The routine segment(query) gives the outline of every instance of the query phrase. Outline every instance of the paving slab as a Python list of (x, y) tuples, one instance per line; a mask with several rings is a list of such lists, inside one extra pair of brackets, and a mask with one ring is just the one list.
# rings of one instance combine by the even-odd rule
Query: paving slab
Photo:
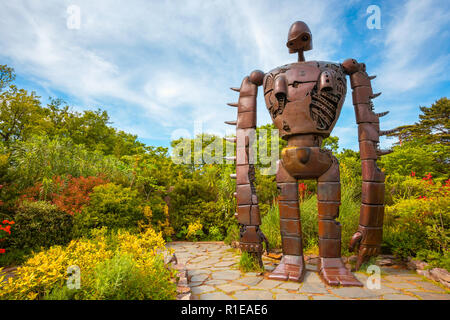
[(212, 279), (225, 280), (234, 280), (238, 279), (241, 275), (242, 274), (238, 271), (232, 270), (228, 270), (224, 271), (218, 271), (213, 273), (212, 275)]
[(382, 297), (386, 300), (419, 300), (418, 298), (411, 296), (403, 294), (387, 294)]
[(248, 272), (243, 274), (246, 276), (259, 276), (263, 273), (259, 272)]
[(215, 285), (213, 286), (218, 285), (226, 284), (229, 283), (225, 280), (209, 280), (204, 282), (206, 283), (204, 284), (209, 285)]
[(381, 284), (379, 289), (373, 288), (375, 289), (369, 289), (366, 287), (364, 287), (368, 290), (371, 290), (378, 294), (384, 295), (387, 294), (402, 294), (402, 291), (398, 289), (393, 289), (395, 288), (388, 287), (382, 284)]
[(325, 285), (324, 285), (320, 283), (315, 283), (312, 282), (308, 283), (303, 283), (299, 290), (299, 292), (304, 293), (316, 293), (325, 294), (329, 293)]
[(211, 270), (207, 269), (196, 269), (192, 270), (188, 270), (188, 274), (189, 276), (193, 276), (203, 274), (210, 274), (211, 272)]
[(274, 294), (282, 294), (293, 293), (288, 291), (289, 290), (276, 288), (274, 289), (268, 290)]
[(345, 298), (369, 298), (379, 296), (381, 295), (381, 293), (377, 293), (376, 290), (371, 290), (358, 287), (343, 287), (341, 288), (333, 288), (332, 287), (331, 292), (337, 296)]
[(203, 284), (203, 281), (198, 281), (192, 282), (193, 281), (189, 282), (189, 286), (192, 287), (194, 287), (199, 286)]
[(448, 294), (433, 293), (425, 292), (414, 292), (414, 296), (415, 295), (419, 296), (422, 300), (450, 300), (450, 295)]
[(263, 278), (262, 277), (246, 276), (240, 279), (236, 280), (236, 282), (244, 284), (248, 286), (255, 286), (263, 280)]
[(215, 287), (227, 293), (229, 293), (237, 291), (249, 289), (247, 287), (242, 285), (236, 284), (226, 284), (222, 285), (219, 285)]
[(197, 294), (201, 294), (203, 293), (216, 291), (215, 287), (206, 285), (201, 285), (203, 286), (199, 286), (193, 287), (191, 289), (192, 293)]
[(325, 294), (327, 295), (315, 295), (311, 296), (311, 299), (314, 300), (343, 300), (343, 298), (337, 297), (333, 295), (329, 294)]
[(200, 296), (200, 300), (233, 300), (233, 298), (226, 294), (222, 292), (210, 292), (212, 293), (207, 293), (203, 294)]
[(209, 276), (208, 274), (198, 274), (193, 276), (192, 276), (190, 280), (190, 281), (195, 282), (202, 282), (206, 280)]
[(235, 249), (222, 243), (195, 243), (183, 242), (181, 243), (170, 243), (166, 246), (174, 249), (178, 260), (184, 263), (191, 281), (187, 284), (192, 289), (192, 299), (209, 300), (223, 299), (270, 300), (274, 299), (281, 300), (380, 300), (450, 300), (450, 293), (434, 283), (419, 276), (414, 272), (403, 268), (381, 267), (381, 289), (367, 289), (367, 283), (368, 275), (362, 272), (353, 273), (366, 287), (332, 287), (325, 285), (318, 275), (316, 264), (306, 264), (306, 272), (303, 283), (267, 279), (268, 274), (278, 265), (280, 261), (264, 257), (263, 260), (266, 272), (254, 272), (242, 273), (237, 266), (240, 256)]
[(385, 282), (386, 286), (397, 289), (408, 289), (406, 290), (416, 289), (416, 290), (420, 288), (416, 287), (418, 286), (411, 283), (405, 282), (394, 282), (390, 283), (386, 283)]
[(273, 295), (271, 292), (264, 290), (253, 290), (248, 290), (236, 292), (233, 296), (237, 299), (240, 300), (273, 300)]
[(280, 281), (277, 281), (268, 279), (264, 279), (255, 286), (255, 288), (262, 289), (271, 289), (276, 287), (284, 283)]
[[(418, 281), (414, 283), (421, 289), (419, 291), (425, 290), (426, 291), (430, 291), (442, 293), (446, 293), (446, 290), (432, 283), (424, 281)], [(413, 291), (415, 291), (414, 289)]]
[(321, 284), (323, 283), (318, 274), (314, 272), (306, 272), (304, 278), (303, 283), (317, 283)]
[(306, 295), (290, 293), (287, 293), (283, 294), (277, 294), (276, 296), (276, 300), (309, 300), (309, 297)]
[(235, 265), (237, 262), (233, 260), (234, 261), (225, 261), (219, 262), (214, 265), (217, 267), (229, 267)]
[(301, 283), (293, 282), (285, 282), (280, 285), (277, 287), (283, 289), (294, 290), (298, 291), (302, 285)]

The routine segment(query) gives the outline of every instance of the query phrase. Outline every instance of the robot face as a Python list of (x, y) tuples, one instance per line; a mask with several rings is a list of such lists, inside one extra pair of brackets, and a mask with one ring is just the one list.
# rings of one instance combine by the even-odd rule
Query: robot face
[(307, 51), (312, 49), (312, 37), (311, 32), (308, 26), (304, 22), (300, 21), (295, 21), (291, 26), (288, 35), (288, 40), (286, 44), (289, 49), (289, 53), (294, 53), (300, 51)]

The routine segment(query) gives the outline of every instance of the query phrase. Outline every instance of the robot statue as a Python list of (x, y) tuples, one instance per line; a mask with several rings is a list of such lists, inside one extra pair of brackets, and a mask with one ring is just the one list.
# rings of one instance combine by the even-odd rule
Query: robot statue
[(371, 81), (376, 76), (367, 76), (365, 64), (350, 58), (341, 64), (321, 61), (304, 61), (304, 51), (312, 50), (312, 38), (310, 30), (304, 22), (298, 21), (293, 23), (289, 31), (287, 45), (290, 53), (298, 53), (298, 62), (276, 68), (266, 73), (256, 70), (243, 80), (240, 88), (230, 88), (240, 93), (238, 103), (229, 103), (238, 109), (237, 121), (225, 121), (231, 125), (237, 125), (236, 138), (226, 139), (236, 143), (236, 173), (231, 176), (236, 179), (237, 219), (240, 226), (240, 249), (256, 256), (262, 265), (263, 240), (267, 242), (259, 227), (261, 222), (255, 187), (254, 165), (249, 162), (250, 137), (256, 128), (256, 103), (258, 86), (263, 86), (266, 105), (274, 123), (283, 139), (287, 140), (287, 147), (282, 150), (281, 157), (277, 164), (276, 180), (279, 193), (278, 199), (283, 256), (280, 263), (270, 275), (270, 279), (302, 282), (305, 273), (298, 191), (298, 179), (317, 179), (318, 183), (319, 257), (318, 272), (324, 283), (334, 286), (363, 286), (345, 266), (341, 258), (341, 226), (336, 220), (339, 214), (341, 188), (338, 161), (329, 150), (321, 149), (323, 139), (329, 136), (339, 117), (346, 93), (346, 74), (350, 77), (353, 101), (356, 116), (362, 169), (362, 199), (359, 226), (350, 243), (350, 250), (358, 250), (357, 269), (370, 257), (378, 254), (380, 249), (384, 211), (384, 174), (377, 166), (376, 161), (378, 157), (391, 151), (378, 150), (379, 136), (388, 134), (396, 130), (379, 131), (379, 118), (389, 112), (374, 113), (372, 100), (381, 94), (372, 92)]

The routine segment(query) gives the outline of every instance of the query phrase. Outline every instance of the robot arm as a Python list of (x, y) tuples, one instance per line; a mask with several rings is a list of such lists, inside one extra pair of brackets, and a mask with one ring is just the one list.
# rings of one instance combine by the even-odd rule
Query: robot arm
[(353, 59), (347, 59), (342, 65), (346, 74), (350, 75), (353, 102), (356, 118), (358, 125), (358, 135), (362, 173), (362, 200), (360, 212), (360, 218), (358, 230), (353, 236), (350, 242), (350, 252), (359, 247), (356, 270), (371, 256), (379, 255), (382, 239), (382, 231), (384, 212), (384, 207), (385, 175), (377, 166), (376, 161), (382, 155), (393, 152), (389, 150), (379, 150), (378, 147), (380, 136), (392, 133), (396, 130), (382, 131), (379, 130), (379, 118), (387, 114), (387, 112), (377, 114), (373, 112), (373, 107), (372, 100), (382, 93), (372, 93), (371, 81), (376, 76), (370, 76), (365, 72), (365, 63), (359, 63)]
[(261, 223), (257, 196), (255, 186), (255, 171), (254, 164), (249, 162), (250, 156), (249, 156), (251, 137), (255, 137), (256, 123), (256, 103), (258, 86), (262, 85), (264, 73), (258, 70), (251, 72), (250, 76), (244, 78), (240, 88), (230, 88), (240, 93), (238, 103), (229, 103), (230, 106), (238, 108), (237, 121), (226, 121), (225, 123), (231, 125), (236, 125), (236, 138), (230, 138), (229, 141), (236, 143), (236, 157), (232, 157), (236, 162), (236, 174), (230, 176), (236, 180), (236, 186), (237, 212), (235, 215), (240, 226), (240, 249), (255, 254), (262, 265), (261, 255), (263, 250), (262, 241), (266, 242), (267, 249), (267, 240), (259, 227)]

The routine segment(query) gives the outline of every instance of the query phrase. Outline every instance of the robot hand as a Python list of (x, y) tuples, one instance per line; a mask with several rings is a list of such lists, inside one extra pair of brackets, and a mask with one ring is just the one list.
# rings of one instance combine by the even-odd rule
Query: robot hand
[(368, 261), (371, 256), (377, 256), (380, 252), (381, 245), (381, 241), (376, 241), (377, 237), (379, 240), (380, 228), (370, 228), (362, 226), (359, 226), (358, 230), (352, 237), (350, 241), (349, 249), (350, 253), (354, 251), (358, 253), (357, 264), (356, 262), (355, 270), (358, 270), (363, 263)]

